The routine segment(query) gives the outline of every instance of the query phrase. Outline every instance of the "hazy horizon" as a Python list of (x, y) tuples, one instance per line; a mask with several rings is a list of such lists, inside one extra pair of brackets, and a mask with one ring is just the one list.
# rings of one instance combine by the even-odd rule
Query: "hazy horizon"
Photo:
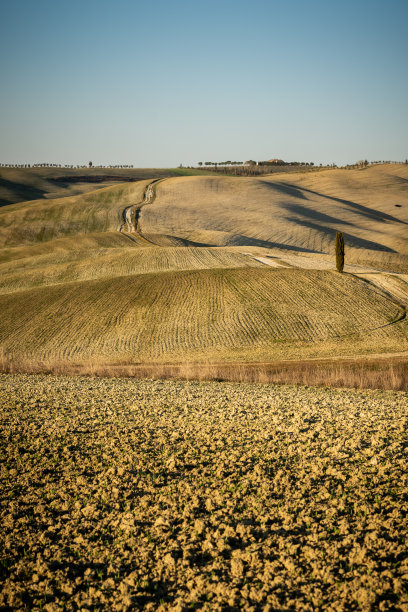
[(342, 165), (360, 160), (405, 160), (408, 156), (408, 86), (406, 63), (408, 44), (406, 33), (408, 5), (401, 0), (332, 4), (318, 0), (304, 3), (299, 0), (282, 3), (260, 0), (250, 3), (228, 0), (198, 4), (186, 0), (141, 2), (91, 0), (85, 4), (74, 1), (67, 6), (44, 0), (37, 2), (3, 0), (0, 32), (2, 99), (0, 121), (0, 163), (48, 162), (66, 164), (132, 164), (136, 167), (170, 167), (212, 161), (280, 158), (286, 160)]

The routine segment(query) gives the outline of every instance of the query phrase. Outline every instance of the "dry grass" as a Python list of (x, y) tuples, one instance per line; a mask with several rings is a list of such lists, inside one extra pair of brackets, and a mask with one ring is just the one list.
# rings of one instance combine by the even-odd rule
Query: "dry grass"
[[(16, 359), (63, 361), (81, 361), (91, 359), (106, 361), (131, 360), (135, 362), (177, 360), (201, 360), (209, 361), (255, 359), (266, 361), (306, 350), (309, 345), (316, 352), (332, 351), (332, 342), (339, 352), (350, 349), (350, 342), (365, 346), (382, 338), (389, 339), (395, 350), (401, 350), (406, 341), (404, 310), (387, 296), (363, 281), (352, 276), (325, 271), (262, 268), (221, 269), (154, 273), (64, 284), (21, 291), (0, 296), (0, 341), (5, 351)], [(402, 318), (401, 324), (395, 323), (393, 332), (388, 331), (389, 324)], [(384, 340), (382, 350), (386, 351), (389, 344)]]
[[(0, 264), (9, 263), (8, 271), (18, 270), (20, 265), (25, 265), (35, 268), (38, 257), (44, 256), (49, 256), (52, 263), (52, 257), (58, 259), (64, 257), (75, 257), (75, 252), (81, 253), (84, 257), (86, 251), (92, 253), (103, 249), (128, 248), (130, 243), (128, 235), (116, 231), (112, 232), (101, 232), (84, 234), (80, 234), (58, 238), (45, 242), (7, 247), (0, 249)], [(140, 241), (140, 246), (145, 245), (145, 241)], [(25, 264), (17, 260), (26, 260)], [(136, 236), (132, 238), (136, 241)], [(2, 268), (5, 272), (6, 267)], [(31, 257), (33, 261), (30, 262)]]
[(408, 397), (406, 393), (294, 388), (224, 383), (189, 383), (17, 376), (0, 376), (0, 436), (2, 497), (0, 507), (1, 608), (6, 609), (91, 610), (220, 610), (233, 609), (256, 610), (406, 610), (408, 589), (407, 516), (408, 509), (407, 448)]
[(0, 351), (0, 372), (10, 373), (52, 374), (66, 376), (126, 377), (135, 379), (217, 381), (271, 384), (271, 383), (331, 387), (408, 391), (408, 356), (385, 356), (324, 360), (278, 361), (266, 363), (231, 362), (217, 363), (198, 363), (190, 362), (166, 364), (162, 363), (104, 363), (97, 359), (80, 362), (57, 362), (52, 360), (36, 361), (27, 359), (13, 360), (4, 351)]
[(77, 196), (48, 200), (42, 199), (0, 207), (0, 246), (5, 247), (20, 246), (32, 243), (45, 242), (65, 236), (101, 232), (117, 231), (122, 221), (123, 208), (142, 199), (144, 189), (148, 181), (117, 185)]
[(25, 169), (0, 167), (0, 206), (31, 200), (36, 200), (44, 198), (58, 198), (78, 195), (113, 185), (119, 182), (149, 180), (156, 178), (161, 178), (184, 175), (211, 174), (211, 171), (201, 171), (183, 168), (168, 169), (140, 168), (125, 169), (109, 168), (72, 168), (35, 168)]

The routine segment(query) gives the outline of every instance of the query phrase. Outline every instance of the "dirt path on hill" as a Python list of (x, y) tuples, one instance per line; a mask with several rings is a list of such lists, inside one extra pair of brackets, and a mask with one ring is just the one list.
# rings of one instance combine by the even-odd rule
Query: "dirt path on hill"
[(285, 268), (292, 267), (282, 262), (284, 261), (278, 261), (276, 260), (280, 258), (269, 257), (253, 256), (252, 257), (252, 258), (262, 263), (271, 267), (278, 268)]
[[(119, 229), (120, 232), (130, 237), (133, 234), (137, 234), (139, 237), (152, 244), (154, 244), (143, 235), (140, 228), (140, 219), (141, 209), (145, 206), (152, 203), (155, 198), (155, 191), (154, 186), (159, 182), (166, 179), (155, 179), (146, 186), (142, 201), (136, 204), (128, 206), (123, 210), (122, 215), (123, 221)], [(127, 230), (125, 229), (127, 225)]]

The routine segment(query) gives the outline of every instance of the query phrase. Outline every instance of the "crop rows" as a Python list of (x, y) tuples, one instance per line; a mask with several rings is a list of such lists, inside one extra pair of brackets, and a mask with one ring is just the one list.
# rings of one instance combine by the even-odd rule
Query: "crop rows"
[(5, 293), (26, 288), (83, 280), (158, 272), (169, 270), (178, 270), (247, 267), (262, 267), (259, 262), (238, 252), (234, 253), (223, 249), (172, 247), (163, 248), (155, 247), (145, 248), (117, 248), (59, 251), (33, 257), (15, 260), (11, 269), (9, 262), (0, 264), (0, 293)]
[(77, 610), (81, 609), (216, 610), (407, 610), (408, 601), (407, 513), (408, 509), (408, 394), (223, 383), (197, 383), (0, 375), (0, 467), (1, 497), (0, 572), (2, 609)]
[(193, 356), (201, 351), (212, 353), (246, 347), (271, 347), (275, 344), (307, 341), (320, 342), (340, 336), (360, 333), (386, 325), (401, 315), (401, 309), (389, 299), (362, 280), (325, 271), (279, 270), (263, 268), (239, 268), (155, 273), (59, 285), (0, 296), (0, 340), (5, 350), (15, 355), (41, 358), (72, 359), (98, 357), (112, 359), (131, 358), (135, 360)]

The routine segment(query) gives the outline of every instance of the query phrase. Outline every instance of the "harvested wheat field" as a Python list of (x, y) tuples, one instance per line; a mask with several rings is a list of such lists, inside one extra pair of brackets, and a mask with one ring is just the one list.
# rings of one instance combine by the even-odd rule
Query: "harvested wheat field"
[(3, 585), (0, 597), (1, 609), (83, 610), (88, 609), (235, 610), (408, 610), (407, 512), (408, 508), (408, 397), (406, 393), (211, 383), (1, 375), (1, 577)]

